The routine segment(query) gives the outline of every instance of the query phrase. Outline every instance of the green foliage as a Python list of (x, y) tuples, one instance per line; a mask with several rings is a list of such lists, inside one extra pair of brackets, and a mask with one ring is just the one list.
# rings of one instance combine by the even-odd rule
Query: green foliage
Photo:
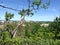
[[(6, 27), (5, 27), (4, 29), (0, 29), (0, 45), (60, 45), (60, 17), (57, 17), (53, 22), (50, 23), (49, 25), (49, 27), (43, 27), (43, 26), (41, 26), (41, 23), (33, 22), (31, 21), (31, 22), (26, 22), (25, 24), (27, 25), (25, 27), (21, 26), (21, 27), (18, 27), (18, 29), (17, 29), (18, 31), (17, 31), (17, 34), (16, 34), (17, 36), (15, 38), (11, 38), (13, 29), (14, 30), (15, 27), (16, 26), (17, 22), (15, 23), (15, 25), (14, 24), (13, 25), (11, 23), (6, 23)], [(34, 15), (33, 10), (35, 10), (35, 7), (37, 7), (37, 9), (39, 9), (40, 5), (42, 8), (45, 8), (45, 9), (48, 8), (49, 5), (50, 3), (50, 0), (47, 1), (46, 3), (42, 3), (43, 0), (33, 0), (33, 2), (32, 2), (32, 7), (26, 9), (22, 9), (22, 10), (21, 9), (19, 13), (21, 15), (22, 18), (23, 16), (30, 16), (30, 15)], [(5, 13), (5, 19), (6, 19), (6, 21), (8, 21), (14, 17), (14, 14), (8, 13), (7, 12)], [(7, 27), (7, 29), (5, 30), (5, 28)], [(33, 7), (33, 9), (31, 9)], [(20, 34), (19, 36), (18, 34)], [(21, 36), (21, 34), (23, 35)], [(23, 38), (22, 36), (24, 36)], [(55, 40), (54, 40), (55, 37)], [(41, 5), (42, 5), (42, 6)], [(4, 25), (5, 26), (5, 25)]]
[(48, 2), (43, 3), (42, 4), (43, 0), (33, 0), (32, 2), (32, 6), (34, 10), (36, 8), (34, 8), (36, 5), (38, 10), (40, 7), (46, 9), (48, 8), (50, 4), (50, 0), (46, 1)]
[(14, 16), (14, 14), (8, 13), (6, 11), (5, 16), (5, 20), (7, 21), (13, 18)]
[(41, 8), (47, 9), (48, 8), (50, 4), (50, 0), (49, 0), (44, 3), (43, 0), (32, 0), (32, 3), (31, 1), (30, 3), (31, 0), (28, 0), (28, 4), (29, 3), (27, 9), (24, 9), (20, 10), (18, 14), (20, 14), (22, 18), (22, 16), (28, 16), (32, 15), (33, 17), (34, 13), (32, 13), (36, 10), (39, 10)]
[(42, 8), (47, 9), (48, 8), (50, 4), (50, 0), (49, 0), (44, 4), (43, 4)]
[(8, 29), (8, 30), (12, 31), (14, 28), (15, 27), (11, 24), (7, 24), (6, 26)]
[[(55, 33), (53, 33), (55, 31), (55, 27), (57, 24), (60, 24), (60, 23), (56, 23), (60, 21), (54, 20), (54, 22), (50, 23), (49, 27), (42, 27), (40, 26), (41, 24), (40, 23), (36, 23), (36, 22), (29, 22), (28, 23), (27, 22), (25, 23), (26, 25), (23, 30), (25, 30), (25, 32), (22, 32), (22, 33), (25, 33), (25, 37), (23, 37), (21, 38), (21, 36), (18, 36), (14, 38), (11, 38), (11, 34), (8, 31), (0, 32), (0, 45), (60, 45), (60, 40), (59, 39), (56, 39), (55, 41), (53, 37), (55, 36)], [(7, 27), (9, 27), (10, 30), (14, 27), (14, 25), (13, 26), (10, 24)], [(60, 32), (57, 34), (58, 37), (60, 35)], [(60, 29), (60, 28), (58, 28), (60, 26), (56, 27), (56, 29)], [(52, 29), (52, 27), (54, 28)], [(17, 32), (20, 33), (20, 32)], [(49, 28), (49, 27), (51, 27)], [(59, 18), (58, 18), (59, 19)], [(50, 28), (51, 28), (51, 29)], [(20, 30), (19, 30), (20, 31)], [(58, 30), (59, 31), (59, 30)]]
[(33, 0), (32, 2), (32, 6), (34, 10), (34, 5), (38, 6), (37, 7), (38, 10), (39, 8), (40, 4), (41, 6), (42, 0)]
[(10, 39), (10, 38), (3, 41), (4, 40), (0, 40), (0, 45), (60, 45), (60, 40), (55, 40), (55, 41), (51, 39), (41, 39), (35, 38), (37, 39), (27, 38), (21, 38), (15, 37), (17, 38)]
[(50, 23), (50, 26), (49, 27), (51, 32), (55, 34), (55, 37), (54, 38), (60, 39), (59, 37), (60, 37), (60, 36), (58, 36), (56, 35), (60, 34), (60, 17), (55, 17), (57, 18), (53, 21), (55, 22)]
[(20, 10), (18, 14), (20, 14), (22, 16), (20, 17), (25, 16), (34, 15), (34, 14), (29, 8), (25, 10), (24, 9)]

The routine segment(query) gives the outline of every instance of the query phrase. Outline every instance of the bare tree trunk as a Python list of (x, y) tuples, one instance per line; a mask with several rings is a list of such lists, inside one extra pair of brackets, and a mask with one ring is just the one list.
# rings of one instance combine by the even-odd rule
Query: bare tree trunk
[(20, 25), (19, 23), (15, 29), (14, 29), (12, 33), (12, 34), (14, 38), (17, 32), (18, 27), (22, 25), (24, 23), (20, 23)]
[(13, 39), (16, 35), (18, 27), (22, 25), (24, 22), (24, 20), (25, 16), (23, 16), (21, 20), (17, 26), (12, 32), (13, 37), (12, 35)]
[(14, 38), (17, 32), (17, 29), (14, 33), (13, 38)]

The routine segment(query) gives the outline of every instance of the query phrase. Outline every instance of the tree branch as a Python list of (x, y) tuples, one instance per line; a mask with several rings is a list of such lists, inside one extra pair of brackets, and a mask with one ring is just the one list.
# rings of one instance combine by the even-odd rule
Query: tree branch
[(0, 4), (0, 7), (10, 9), (16, 11), (21, 11), (16, 9), (15, 9), (5, 6)]

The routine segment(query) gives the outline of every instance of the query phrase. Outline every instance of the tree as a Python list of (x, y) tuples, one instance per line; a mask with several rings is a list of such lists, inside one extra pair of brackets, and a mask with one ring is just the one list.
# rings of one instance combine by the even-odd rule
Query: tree
[(60, 39), (60, 36), (57, 35), (60, 33), (60, 17), (56, 17), (56, 19), (54, 19), (54, 21), (50, 24), (49, 28), (50, 26), (50, 31), (54, 33), (55, 34), (54, 38), (56, 39)]
[(5, 20), (8, 21), (14, 17), (14, 14), (8, 13), (6, 11), (5, 16)]
[[(41, 8), (47, 9), (50, 3), (50, 0), (48, 0), (45, 2), (42, 1), (44, 0), (27, 0), (28, 2), (28, 7), (25, 9), (19, 10), (8, 7), (7, 6), (1, 5), (0, 6), (1, 7), (9, 9), (16, 11), (19, 11), (19, 16), (20, 14), (22, 19), (21, 20), (15, 29), (12, 31), (13, 37), (15, 37), (17, 30), (17, 28), (23, 24), (24, 22), (24, 20), (25, 16), (29, 16), (34, 15), (34, 11), (37, 10), (39, 10)], [(9, 21), (13, 16), (14, 15), (6, 12), (6, 16), (5, 17), (6, 21)]]
[(12, 19), (14, 16), (15, 15), (7, 12), (5, 13), (5, 17), (6, 23), (4, 25), (4, 30), (7, 31), (12, 35), (11, 30), (12, 32), (13, 26), (9, 23), (10, 19)]
[(17, 25), (17, 26), (12, 33), (13, 33), (13, 37), (15, 37), (17, 30), (18, 27), (22, 24), (23, 24), (25, 16), (29, 16), (34, 15), (33, 11), (38, 10), (39, 10), (41, 7), (45, 9), (48, 8), (49, 4), (50, 4), (50, 0), (49, 0), (45, 3), (42, 3), (43, 0), (28, 0), (28, 7), (29, 8), (20, 10), (18, 14), (20, 14), (22, 19), (21, 18), (20, 24)]

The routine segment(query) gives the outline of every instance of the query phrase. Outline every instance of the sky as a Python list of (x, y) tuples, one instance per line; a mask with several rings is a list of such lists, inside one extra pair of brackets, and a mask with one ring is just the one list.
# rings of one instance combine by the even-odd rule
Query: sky
[[(30, 20), (35, 21), (53, 21), (55, 18), (60, 16), (60, 0), (50, 0), (50, 4), (48, 9), (40, 9), (36, 12), (34, 12), (34, 15), (32, 17), (28, 16), (25, 17), (26, 22), (27, 21), (32, 21)], [(9, 7), (20, 10), (24, 8), (25, 10), (27, 7), (27, 3), (28, 5), (27, 0), (0, 0), (0, 5), (8, 6)], [(5, 16), (4, 18), (6, 10), (8, 13), (14, 13), (14, 18), (10, 20), (21, 20), (21, 18), (17, 11), (12, 11), (14, 10), (7, 9), (0, 7), (0, 20), (5, 20)], [(46, 1), (47, 1), (48, 0), (46, 0)]]

